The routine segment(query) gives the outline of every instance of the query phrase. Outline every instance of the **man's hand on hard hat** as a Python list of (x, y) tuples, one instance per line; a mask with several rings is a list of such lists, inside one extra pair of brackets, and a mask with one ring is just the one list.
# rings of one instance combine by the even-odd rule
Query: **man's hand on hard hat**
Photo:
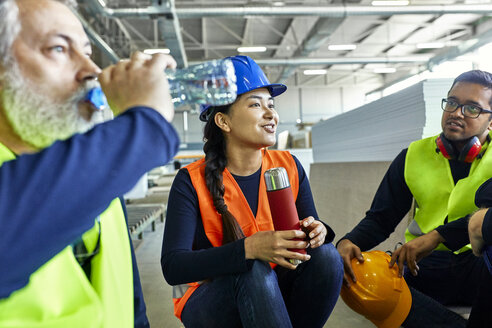
[(275, 263), (283, 267), (294, 270), (297, 266), (289, 262), (288, 259), (298, 259), (302, 261), (306, 261), (310, 259), (310, 255), (306, 254), (302, 254), (289, 249), (300, 249), (307, 248), (309, 244), (305, 239), (306, 235), (303, 231), (297, 230), (287, 230), (283, 231), (260, 231), (244, 239), (245, 255), (246, 259), (257, 259), (268, 262)]
[(419, 268), (417, 264), (420, 260), (431, 253), (440, 243), (445, 242), (444, 238), (435, 230), (418, 237), (404, 244), (393, 252), (389, 265), (390, 269), (396, 262), (399, 269), (399, 276), (403, 275), (404, 266), (405, 262), (412, 275), (417, 276)]
[(354, 257), (360, 262), (364, 261), (360, 248), (348, 239), (343, 239), (337, 244), (337, 249), (343, 260), (344, 266), (344, 275), (343, 280), (344, 284), (348, 287), (350, 286), (350, 279), (355, 283), (356, 282), (356, 278), (352, 268), (351, 261)]
[(98, 77), (101, 86), (111, 108), (115, 114), (119, 114), (135, 106), (144, 106), (152, 108), (161, 114), (166, 120), (171, 121), (174, 115), (174, 109), (169, 91), (169, 86), (168, 81), (164, 72), (165, 68), (176, 68), (176, 63), (172, 57), (168, 55), (158, 54), (152, 56), (139, 52), (134, 52), (130, 59), (121, 60), (121, 61), (104, 69)]
[(482, 228), (484, 219), (486, 214), (489, 209), (485, 208), (486, 209), (481, 209), (474, 213), (470, 218), (468, 224), (468, 231), (470, 242), (474, 256), (481, 256), (485, 243), (482, 234)]

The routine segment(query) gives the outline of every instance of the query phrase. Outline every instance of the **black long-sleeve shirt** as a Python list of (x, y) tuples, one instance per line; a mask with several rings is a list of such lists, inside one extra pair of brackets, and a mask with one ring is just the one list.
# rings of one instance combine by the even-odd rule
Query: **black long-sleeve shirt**
[[(250, 268), (249, 261), (245, 259), (244, 250), (244, 239), (233, 242), (217, 247), (212, 246), (205, 233), (199, 207), (197, 194), (194, 188), (187, 170), (183, 169), (178, 172), (173, 183), (169, 196), (165, 229), (164, 234), (161, 261), (163, 273), (169, 284), (174, 285), (207, 279), (222, 275), (244, 272)], [(300, 220), (312, 215), (316, 220), (318, 218), (307, 176), (300, 162), (293, 156), (297, 166), (299, 181), (299, 190), (296, 201), (296, 206)], [(258, 187), (261, 179), (261, 168), (255, 173), (246, 177), (233, 175), (248, 203), (253, 214), (256, 215), (258, 203), (259, 191)], [(324, 243), (333, 241), (334, 234), (330, 227), (325, 225), (328, 232)]]
[[(374, 197), (370, 210), (366, 212), (366, 215), (356, 227), (342, 238), (351, 240), (355, 244), (360, 247), (362, 251), (368, 250), (376, 246), (389, 237), (399, 223), (408, 212), (411, 207), (413, 197), (406, 183), (404, 176), (405, 161), (407, 149), (403, 149), (400, 153), (393, 161), (386, 173)], [(463, 235), (462, 230), (468, 224), (468, 216), (449, 223), (445, 220), (442, 225), (436, 229), (446, 241), (444, 244), (452, 250), (456, 250), (469, 243), (468, 236)], [(468, 176), (470, 170), (471, 164), (454, 160), (449, 161), (454, 183)]]
[[(484, 218), (482, 225), (482, 237), (486, 245), (492, 245), (492, 178), (482, 184), (477, 191), (475, 197), (475, 203), (478, 207), (485, 208), (489, 208)], [(467, 233), (467, 230), (464, 231)]]

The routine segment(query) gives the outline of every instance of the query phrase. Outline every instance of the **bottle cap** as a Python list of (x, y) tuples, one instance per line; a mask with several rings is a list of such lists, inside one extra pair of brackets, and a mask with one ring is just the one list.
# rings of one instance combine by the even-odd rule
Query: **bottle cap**
[(285, 168), (281, 167), (276, 167), (278, 168), (273, 168), (266, 171), (264, 175), (267, 191), (271, 191), (278, 190), (290, 187), (290, 183), (287, 172), (286, 172)]
[(106, 97), (100, 87), (96, 87), (91, 89), (85, 94), (84, 101), (90, 103), (94, 108), (98, 110), (102, 110), (105, 108), (109, 107)]

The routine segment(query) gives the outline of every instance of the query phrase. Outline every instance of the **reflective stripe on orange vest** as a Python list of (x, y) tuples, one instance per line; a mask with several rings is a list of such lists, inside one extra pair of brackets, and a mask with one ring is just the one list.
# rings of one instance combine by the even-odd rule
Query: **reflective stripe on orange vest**
[[(256, 217), (253, 214), (246, 199), (237, 183), (231, 174), (226, 168), (223, 173), (223, 183), (225, 188), (224, 199), (229, 211), (233, 214), (237, 221), (240, 225), (246, 237), (250, 236), (259, 231), (270, 231), (274, 229), (267, 197), (265, 184), (263, 176), (266, 170), (276, 167), (284, 167), (288, 173), (292, 191), (295, 199), (297, 199), (299, 188), (299, 181), (297, 167), (292, 155), (287, 151), (280, 151), (264, 150), (262, 153), (262, 161), (261, 174), (258, 197), (258, 207)], [(222, 245), (223, 234), (222, 229), (222, 220), (220, 215), (215, 209), (211, 195), (206, 185), (204, 176), (205, 160), (201, 159), (185, 167), (188, 171), (194, 188), (197, 194), (201, 216), (206, 236), (214, 248)], [(174, 313), (180, 320), (182, 311), (187, 301), (192, 294), (201, 284), (197, 282), (172, 287), (173, 293)]]

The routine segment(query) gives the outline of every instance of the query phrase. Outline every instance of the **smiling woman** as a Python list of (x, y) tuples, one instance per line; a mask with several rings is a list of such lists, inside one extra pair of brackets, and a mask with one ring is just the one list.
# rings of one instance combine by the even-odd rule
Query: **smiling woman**
[[(284, 85), (270, 83), (258, 65), (248, 56), (230, 57), (234, 65), (238, 88), (238, 97), (232, 105), (218, 107), (202, 106), (200, 119), (207, 122), (204, 131), (204, 146), (205, 158), (187, 166), (178, 172), (170, 192), (161, 261), (164, 277), (174, 288), (175, 315), (188, 327), (322, 327), (333, 309), (339, 294), (343, 272), (340, 259), (332, 243), (334, 232), (318, 220), (307, 177), (298, 160), (288, 152), (266, 150), (276, 142), (276, 129), (279, 119), (273, 99), (287, 90)], [(283, 167), (287, 170), (303, 230), (274, 231), (263, 175), (265, 171), (274, 167)], [(301, 254), (290, 250), (309, 247), (307, 254)], [(290, 258), (305, 262), (296, 266), (290, 263)]]
[[(253, 90), (241, 95), (231, 107), (228, 112), (216, 112), (214, 123), (222, 130), (228, 146), (227, 149), (229, 156), (234, 156), (233, 152), (239, 151), (240, 153), (249, 152), (255, 153), (258, 149), (275, 145), (276, 137), (275, 133), (279, 118), (274, 106), (273, 98), (267, 88), (261, 88)], [(247, 175), (254, 172), (235, 172), (241, 175)], [(229, 168), (235, 171), (241, 171), (242, 168)]]

